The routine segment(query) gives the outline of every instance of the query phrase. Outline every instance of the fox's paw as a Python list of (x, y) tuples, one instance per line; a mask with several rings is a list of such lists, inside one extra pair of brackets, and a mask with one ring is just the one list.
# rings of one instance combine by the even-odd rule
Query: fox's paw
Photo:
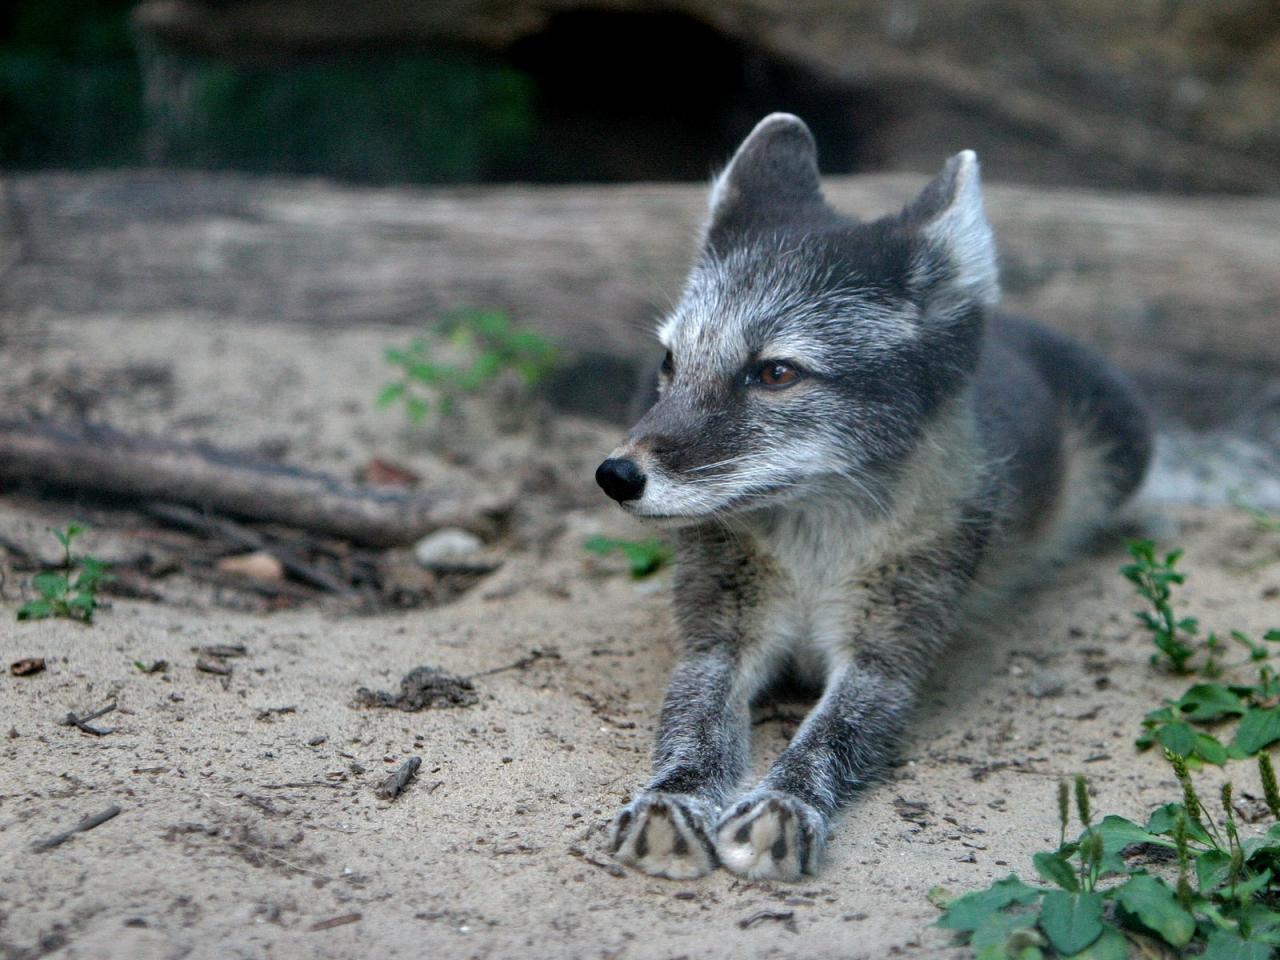
[(621, 862), (652, 875), (678, 879), (690, 879), (709, 873), (717, 866), (715, 847), (709, 836), (716, 812), (704, 803), (689, 796), (656, 792), (642, 792), (620, 811), (611, 826), (610, 837), (613, 856)]
[(791, 795), (775, 791), (758, 790), (750, 793), (724, 815), (716, 829), (716, 850), (720, 862), (732, 872), (754, 879), (798, 880), (802, 875), (815, 873), (825, 844), (827, 830), (824, 818), (810, 805)]

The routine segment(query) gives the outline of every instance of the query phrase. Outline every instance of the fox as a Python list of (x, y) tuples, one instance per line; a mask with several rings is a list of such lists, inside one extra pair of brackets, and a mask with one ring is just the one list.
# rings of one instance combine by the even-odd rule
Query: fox
[[(712, 183), (699, 249), (678, 303), (658, 323), (657, 338), (665, 349), (652, 404), (594, 474), (599, 487), (629, 515), (670, 529), (675, 542), (674, 619), (682, 650), (661, 707), (650, 779), (613, 818), (607, 840), (616, 860), (653, 876), (690, 880), (721, 867), (747, 878), (793, 881), (818, 872), (834, 823), (861, 789), (881, 777), (900, 744), (917, 689), (951, 636), (1105, 528), (1143, 482), (1153, 447), (1148, 416), (1129, 380), (1083, 344), (1000, 309), (997, 255), (973, 151), (960, 152), (899, 212), (866, 223), (838, 213), (822, 196), (815, 141), (802, 119), (778, 112), (760, 121)], [(817, 701), (760, 782), (746, 786), (752, 707), (782, 683), (811, 690)]]

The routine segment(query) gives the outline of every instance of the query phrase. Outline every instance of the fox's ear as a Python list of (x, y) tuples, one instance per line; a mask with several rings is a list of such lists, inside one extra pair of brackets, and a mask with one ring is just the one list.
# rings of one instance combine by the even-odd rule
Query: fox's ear
[(751, 219), (754, 215), (767, 219), (783, 215), (789, 207), (821, 200), (816, 144), (807, 126), (796, 116), (784, 113), (773, 113), (763, 119), (744, 140), (725, 169), (714, 179), (710, 195), (708, 233), (727, 222)]
[(993, 232), (985, 214), (977, 156), (967, 149), (950, 158), (939, 175), (903, 210), (902, 219), (923, 239), (925, 247), (921, 261), (921, 281), (926, 282), (942, 282), (957, 292), (988, 305), (994, 304), (999, 298), (998, 268)]

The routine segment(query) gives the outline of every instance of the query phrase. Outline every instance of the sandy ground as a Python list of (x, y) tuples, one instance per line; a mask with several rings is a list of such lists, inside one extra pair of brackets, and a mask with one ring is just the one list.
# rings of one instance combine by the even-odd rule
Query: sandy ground
[[(460, 419), (416, 428), (369, 403), (383, 378), (381, 349), (404, 333), (264, 327), (180, 316), (82, 321), (29, 318), (4, 331), (0, 410), (88, 411), (119, 426), (285, 453), (288, 461), (348, 474), (373, 454), (410, 466), (437, 482), (507, 485), (521, 494), (512, 531), (492, 548), (504, 565), (452, 605), (367, 617), (321, 607), (261, 615), (228, 610), (216, 594), (164, 581), (164, 603), (114, 599), (91, 628), (63, 621), (15, 623), (29, 574), (7, 576), (0, 593), (0, 662), (43, 655), (48, 669), (29, 678), (0, 674), (0, 957), (288, 957), (807, 958), (960, 957), (925, 894), (935, 883), (963, 892), (1014, 870), (1030, 878), (1030, 854), (1056, 839), (1055, 781), (1081, 770), (1089, 775), (1097, 809), (1138, 818), (1177, 792), (1165, 763), (1132, 747), (1143, 713), (1186, 685), (1148, 665), (1149, 644), (1133, 625), (1130, 587), (1115, 573), (1125, 556), (1117, 540), (1060, 573), (984, 635), (958, 639), (925, 691), (900, 763), (857, 803), (835, 835), (821, 876), (795, 885), (744, 882), (723, 871), (694, 882), (667, 882), (619, 870), (607, 860), (603, 830), (614, 810), (645, 777), (650, 737), (676, 646), (667, 610), (670, 573), (642, 582), (580, 548), (589, 533), (636, 534), (591, 488), (590, 470), (617, 428), (568, 418), (504, 414), (504, 433), (480, 405)], [(1166, 541), (1187, 547), (1185, 605), (1209, 626), (1257, 633), (1280, 624), (1280, 540), (1234, 509), (1164, 510)], [(14, 489), (0, 495), (0, 533), (27, 544), (52, 543), (43, 528), (78, 516), (92, 525), (83, 547), (108, 559), (134, 551), (139, 518), (88, 502), (41, 500)], [(539, 651), (530, 665), (477, 677), (478, 702), (471, 707), (413, 713), (355, 708), (357, 687), (393, 689), (403, 673), (424, 663), (467, 675), (513, 664)], [(755, 730), (757, 770), (782, 747), (804, 705), (765, 705)], [(194, 647), (215, 643), (245, 645), (227, 678), (196, 671)], [(45, 853), (31, 845), (114, 803), (118, 817)], [(378, 799), (374, 787), (408, 756), (423, 758), (418, 778), (395, 802)], [(98, 721), (113, 732), (97, 738), (57, 723), (70, 710), (84, 713), (114, 700), (119, 709)], [(1254, 771), (1233, 770), (1238, 791), (1258, 793)], [(143, 675), (132, 664), (167, 659), (168, 672)]]

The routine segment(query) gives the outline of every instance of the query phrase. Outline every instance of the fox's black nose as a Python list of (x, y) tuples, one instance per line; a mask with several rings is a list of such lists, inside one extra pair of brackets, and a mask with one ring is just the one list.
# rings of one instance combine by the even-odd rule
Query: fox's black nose
[(598, 468), (595, 475), (596, 482), (611, 499), (622, 502), (638, 499), (643, 494), (646, 478), (635, 462), (629, 459), (611, 458), (605, 460)]

